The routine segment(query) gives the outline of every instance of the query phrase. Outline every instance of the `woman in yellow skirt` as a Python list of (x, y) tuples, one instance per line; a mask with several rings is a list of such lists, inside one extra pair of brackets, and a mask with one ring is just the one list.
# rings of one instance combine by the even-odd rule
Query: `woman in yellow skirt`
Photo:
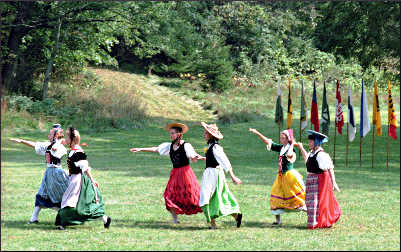
[(249, 131), (257, 135), (266, 145), (267, 150), (279, 152), (278, 165), (278, 173), (272, 188), (270, 198), (270, 205), (271, 213), (276, 216), (276, 220), (273, 225), (281, 225), (281, 219), (280, 215), (286, 212), (295, 211), (306, 211), (305, 198), (305, 187), (302, 176), (299, 172), (294, 169), (293, 164), (297, 158), (293, 148), (296, 143), (295, 139), (293, 138), (292, 129), (285, 130), (280, 133), (280, 140), (281, 144), (274, 143), (271, 139), (267, 138), (255, 129), (250, 128)]

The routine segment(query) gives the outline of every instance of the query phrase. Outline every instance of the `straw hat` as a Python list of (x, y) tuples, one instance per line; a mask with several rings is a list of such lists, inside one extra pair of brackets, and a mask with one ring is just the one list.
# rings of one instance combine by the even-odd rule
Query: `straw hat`
[(172, 127), (177, 127), (182, 129), (182, 132), (183, 134), (187, 132), (189, 128), (185, 124), (181, 123), (172, 123), (167, 125), (166, 124), (165, 128), (168, 132)]
[(205, 130), (218, 139), (222, 139), (223, 137), (223, 136), (219, 130), (217, 125), (215, 124), (211, 124), (209, 125), (204, 122), (201, 122), (201, 124), (205, 129)]

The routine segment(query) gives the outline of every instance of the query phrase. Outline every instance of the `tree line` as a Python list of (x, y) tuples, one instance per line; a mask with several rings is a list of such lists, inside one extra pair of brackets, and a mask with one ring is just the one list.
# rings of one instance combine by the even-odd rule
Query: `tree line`
[(345, 78), (356, 78), (368, 72), (373, 73), (381, 72), (399, 83), (400, 49), (400, 4), (396, 2), (281, 2), (179, 1), (159, 2), (147, 1), (121, 2), (63, 1), (59, 2), (35, 1), (31, 2), (0, 2), (1, 19), (0, 23), (1, 55), (0, 69), (2, 86), (9, 92), (22, 94), (40, 99), (46, 99), (50, 80), (62, 81), (81, 71), (87, 64), (129, 69), (133, 71), (164, 76), (178, 77), (185, 73), (204, 78), (208, 90), (220, 92), (232, 87), (234, 76), (245, 78), (256, 85), (281, 75), (308, 75), (324, 79), (329, 71)]

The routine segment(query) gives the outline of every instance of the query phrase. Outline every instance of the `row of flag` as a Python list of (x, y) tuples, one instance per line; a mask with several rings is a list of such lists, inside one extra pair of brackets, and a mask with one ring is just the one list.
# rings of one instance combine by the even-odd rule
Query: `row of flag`
[[(311, 116), (310, 121), (314, 128), (314, 130), (322, 133), (328, 135), (330, 122), (330, 117), (326, 94), (326, 85), (324, 81), (322, 109), (321, 114), (321, 130), (319, 124), (318, 107), (316, 93), (316, 84), (314, 80), (313, 87), (313, 92), (311, 108)], [(370, 123), (368, 113), (368, 105), (365, 90), (365, 85), (363, 79), (362, 81), (360, 123), (360, 136), (363, 137), (370, 131)], [(397, 138), (396, 132), (397, 124), (395, 112), (391, 92), (391, 84), (388, 80), (388, 98), (387, 102), (388, 106), (388, 115), (389, 133), (393, 140)], [(373, 117), (372, 123), (376, 128), (376, 134), (381, 137), (382, 133), (381, 120), (380, 113), (377, 83), (375, 77), (374, 82)], [(348, 87), (348, 129), (349, 141), (353, 141), (356, 133), (356, 128), (353, 105), (351, 95), (351, 87)], [(336, 98), (337, 102), (336, 107), (336, 112), (335, 125), (340, 135), (342, 135), (342, 128), (344, 125), (344, 121), (340, 91), (339, 82), (337, 79), (336, 88)], [(275, 121), (280, 127), (283, 123), (283, 109), (281, 105), (281, 98), (280, 79), (278, 85), (275, 116)], [(307, 109), (304, 92), (304, 80), (302, 80), (301, 101), (301, 113), (300, 117), (301, 123), (301, 131), (307, 127)], [(291, 91), (291, 78), (288, 81), (288, 99), (287, 122), (286, 127), (287, 129), (292, 127), (292, 115), (293, 113)]]

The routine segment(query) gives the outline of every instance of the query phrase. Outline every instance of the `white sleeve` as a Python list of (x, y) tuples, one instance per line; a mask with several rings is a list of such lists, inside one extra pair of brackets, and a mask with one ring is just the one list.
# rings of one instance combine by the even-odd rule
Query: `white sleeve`
[(170, 150), (171, 144), (172, 143), (166, 142), (161, 144), (157, 147), (157, 151), (158, 151), (160, 155), (168, 155), (170, 154)]
[(319, 165), (319, 167), (321, 170), (326, 171), (330, 169), (333, 169), (334, 167), (333, 163), (328, 153), (323, 152), (319, 152), (317, 155), (316, 159)]
[(186, 156), (189, 158), (187, 159), (194, 158), (197, 154), (194, 149), (192, 145), (189, 143), (185, 143), (184, 146), (184, 150), (185, 148)]
[(55, 150), (57, 151), (53, 151), (53, 147), (50, 151), (52, 155), (60, 159), (65, 155), (67, 154), (67, 151), (65, 147), (61, 143), (57, 143), (52, 146), (57, 149)]
[(35, 152), (40, 155), (45, 155), (46, 150), (47, 148), (50, 144), (50, 142), (36, 142), (35, 145)]
[(83, 171), (81, 172), (84, 172), (88, 170), (90, 170), (89, 164), (87, 160), (80, 160), (80, 161), (73, 163)]
[(213, 152), (214, 156), (219, 164), (224, 170), (226, 172), (228, 172), (230, 170), (232, 170), (232, 168), (231, 164), (222, 147), (218, 145), (214, 145), (213, 148)]

